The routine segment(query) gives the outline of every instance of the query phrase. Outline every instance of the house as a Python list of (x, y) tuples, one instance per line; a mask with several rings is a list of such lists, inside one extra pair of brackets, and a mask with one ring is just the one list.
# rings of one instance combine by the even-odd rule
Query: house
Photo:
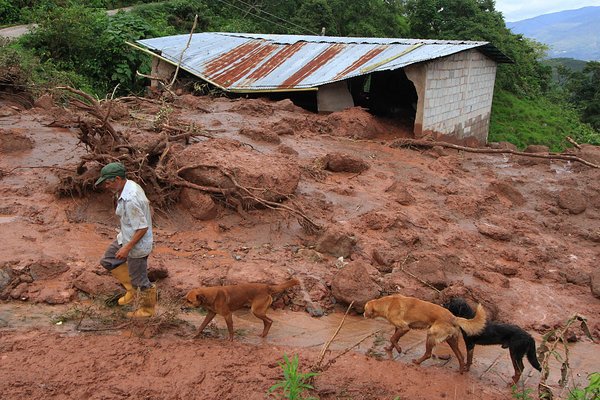
[(363, 106), (378, 115), (400, 118), (409, 117), (416, 138), (431, 135), (459, 142), (474, 139), (484, 144), (487, 140), (497, 64), (513, 62), (488, 42), (405, 39), (253, 34), (206, 32), (191, 35), (182, 35), (140, 40), (131, 45), (154, 56), (152, 76), (169, 80), (178, 65), (181, 69), (223, 90), (234, 93), (283, 93), (294, 100), (313, 101), (315, 112), (332, 112), (355, 106)]

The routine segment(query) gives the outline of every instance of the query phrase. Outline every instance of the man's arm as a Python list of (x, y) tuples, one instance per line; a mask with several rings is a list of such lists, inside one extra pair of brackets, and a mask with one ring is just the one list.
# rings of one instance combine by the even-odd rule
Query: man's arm
[(148, 227), (136, 230), (131, 240), (127, 243), (122, 246), (116, 254), (116, 258), (121, 259), (127, 259), (128, 255), (131, 250), (139, 241), (145, 235), (148, 230)]

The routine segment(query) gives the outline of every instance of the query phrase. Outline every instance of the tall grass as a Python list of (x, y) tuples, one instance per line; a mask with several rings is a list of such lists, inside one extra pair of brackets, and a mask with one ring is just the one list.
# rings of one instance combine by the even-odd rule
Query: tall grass
[(565, 102), (559, 100), (553, 101), (546, 97), (528, 98), (518, 97), (513, 94), (503, 90), (497, 90), (494, 96), (489, 137), (489, 142), (508, 141), (522, 149), (531, 144), (547, 145), (551, 151), (561, 151), (570, 146), (565, 139), (567, 135), (579, 142), (600, 145), (600, 134), (588, 125), (581, 122), (575, 110)]

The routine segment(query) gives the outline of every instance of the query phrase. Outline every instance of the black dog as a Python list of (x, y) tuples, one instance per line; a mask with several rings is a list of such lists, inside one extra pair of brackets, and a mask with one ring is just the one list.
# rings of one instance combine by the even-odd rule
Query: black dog
[[(467, 357), (466, 370), (468, 371), (471, 364), (475, 345), (500, 345), (504, 348), (508, 348), (515, 372), (515, 374), (512, 378), (514, 384), (517, 384), (524, 369), (523, 358), (526, 354), (529, 362), (534, 368), (541, 372), (541, 367), (536, 355), (535, 342), (532, 336), (518, 326), (491, 321), (487, 321), (485, 328), (480, 334), (473, 336), (467, 336), (463, 331), (463, 336), (467, 350)], [(456, 316), (470, 319), (474, 317), (475, 313), (463, 298), (454, 298), (442, 305)]]

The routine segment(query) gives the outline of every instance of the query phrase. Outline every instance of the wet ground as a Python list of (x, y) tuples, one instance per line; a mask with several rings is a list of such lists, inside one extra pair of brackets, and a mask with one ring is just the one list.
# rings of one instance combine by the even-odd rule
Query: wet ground
[[(410, 360), (421, 356), (424, 350), (425, 331), (412, 330), (399, 341), (404, 351), (401, 355), (394, 351), (392, 358), (384, 349), (393, 330), (386, 321), (365, 319), (360, 316), (336, 313), (317, 318), (311, 318), (308, 314), (283, 310), (270, 310), (269, 315), (274, 321), (268, 337), (263, 339), (258, 336), (262, 329), (262, 323), (246, 310), (234, 313), (235, 343), (259, 348), (270, 347), (289, 353), (321, 352), (327, 344), (327, 352), (323, 359), (324, 363), (343, 352), (353, 349), (343, 357), (351, 360), (355, 354), (365, 355), (374, 360), (389, 360), (409, 368), (422, 368), (426, 370), (457, 372), (458, 365), (449, 347), (444, 343), (436, 347), (433, 358), (423, 363), (421, 367), (413, 367)], [(39, 330), (63, 337), (92, 337), (97, 334), (105, 334), (122, 337), (135, 337), (141, 332), (130, 327), (112, 329), (122, 324), (110, 323), (99, 324), (88, 317), (76, 318), (63, 322), (63, 318), (76, 308), (83, 309), (89, 302), (83, 304), (50, 306), (21, 303), (5, 303), (0, 305), (0, 344), (6, 345), (6, 332), (23, 332)], [(497, 395), (505, 396), (513, 371), (508, 351), (498, 346), (477, 346), (473, 364), (467, 376), (492, 389)], [(227, 329), (223, 319), (218, 316), (207, 328), (204, 338), (191, 339), (204, 317), (201, 313), (189, 311), (178, 315), (179, 321), (191, 324), (183, 329), (160, 335), (154, 339), (167, 337), (174, 334), (182, 341), (195, 343), (202, 347), (206, 340), (226, 347)], [(600, 345), (591, 343), (574, 343), (568, 345), (571, 373), (570, 380), (578, 385), (587, 384), (587, 376), (600, 368), (599, 354)], [(525, 361), (525, 369), (520, 387), (535, 390), (540, 374)], [(558, 386), (560, 364), (554, 359), (551, 364), (549, 380), (556, 394), (567, 393)], [(0, 368), (7, 357), (0, 357)], [(540, 335), (534, 335), (537, 342), (541, 341)]]
[[(590, 283), (599, 263), (600, 183), (597, 171), (561, 161), (527, 162), (520, 158), (452, 152), (444, 155), (424, 149), (390, 148), (389, 140), (407, 134), (400, 129), (374, 132), (368, 128), (375, 124), (364, 110), (350, 110), (337, 116), (341, 124), (326, 116), (315, 116), (286, 103), (259, 100), (188, 97), (174, 107), (178, 120), (194, 121), (220, 137), (245, 143), (258, 157), (248, 160), (257, 171), (265, 167), (258, 156), (279, 152), (281, 145), (253, 140), (239, 133), (246, 125), (270, 131), (276, 126), (288, 128), (280, 143), (299, 153), (288, 157), (303, 170), (293, 201), (326, 227), (344, 228), (358, 240), (350, 256), (343, 259), (315, 251), (316, 238), (306, 234), (295, 219), (274, 210), (250, 210), (243, 215), (221, 205), (214, 220), (197, 221), (181, 206), (155, 212), (156, 245), (149, 265), (169, 273), (157, 282), (163, 294), (160, 312), (166, 312), (168, 297), (178, 298), (194, 287), (245, 282), (279, 282), (294, 274), (303, 281), (303, 289), (290, 290), (269, 314), (275, 321), (266, 340), (257, 337), (263, 326), (245, 311), (235, 315), (236, 341), (228, 343), (223, 320), (217, 317), (207, 336), (197, 340), (190, 339), (203, 317), (200, 313), (177, 311), (177, 324), (122, 326), (123, 318), (79, 318), (73, 311), (87, 309), (90, 299), (116, 293), (120, 287), (96, 264), (106, 245), (114, 238), (116, 222), (110, 197), (98, 191), (63, 199), (55, 195), (59, 172), (72, 172), (86, 151), (77, 141), (75, 128), (52, 127), (65, 116), (61, 108), (19, 110), (16, 106), (0, 108), (0, 281), (0, 392), (10, 399), (51, 398), (103, 399), (124, 398), (173, 399), (212, 399), (265, 398), (264, 392), (282, 377), (278, 363), (284, 354), (299, 354), (303, 371), (316, 362), (322, 347), (338, 327), (347, 304), (333, 296), (332, 284), (344, 270), (360, 262), (381, 295), (398, 292), (439, 303), (445, 295), (461, 295), (484, 303), (492, 318), (522, 326), (541, 343), (541, 336), (577, 312), (586, 316), (593, 336), (600, 334), (600, 299), (593, 296)], [(389, 359), (383, 349), (392, 331), (386, 323), (349, 315), (326, 357), (334, 357), (372, 332), (382, 330), (340, 358), (316, 379), (314, 395), (324, 399), (512, 399), (506, 384), (513, 372), (507, 351), (498, 347), (477, 347), (472, 372), (459, 376), (456, 358), (428, 360), (418, 368), (409, 361), (423, 352), (424, 331), (411, 332), (400, 340), (406, 353)], [(581, 385), (589, 372), (600, 370), (598, 346), (573, 328), (570, 347), (570, 381)], [(322, 156), (339, 151), (367, 161), (371, 168), (361, 174), (325, 171), (314, 166)], [(114, 123), (120, 129), (136, 131), (144, 119), (151, 122), (157, 106), (145, 103), (129, 106), (130, 117)], [(541, 375), (526, 363), (524, 385), (535, 392)], [(552, 361), (549, 382), (563, 398), (567, 392), (556, 387), (560, 366)], [(570, 200), (582, 199), (585, 208), (577, 214), (566, 209)], [(223, 166), (242, 153), (219, 155)], [(308, 305), (325, 313), (320, 319), (309, 316)], [(410, 194), (400, 199), (390, 187), (394, 184)], [(411, 260), (409, 274), (398, 267), (410, 255)], [(436, 350), (441, 357), (450, 353), (445, 343)], [(56, 316), (72, 315), (58, 326)], [(115, 310), (102, 304), (98, 309), (111, 314)], [(360, 285), (346, 289), (349, 294), (360, 292)]]

